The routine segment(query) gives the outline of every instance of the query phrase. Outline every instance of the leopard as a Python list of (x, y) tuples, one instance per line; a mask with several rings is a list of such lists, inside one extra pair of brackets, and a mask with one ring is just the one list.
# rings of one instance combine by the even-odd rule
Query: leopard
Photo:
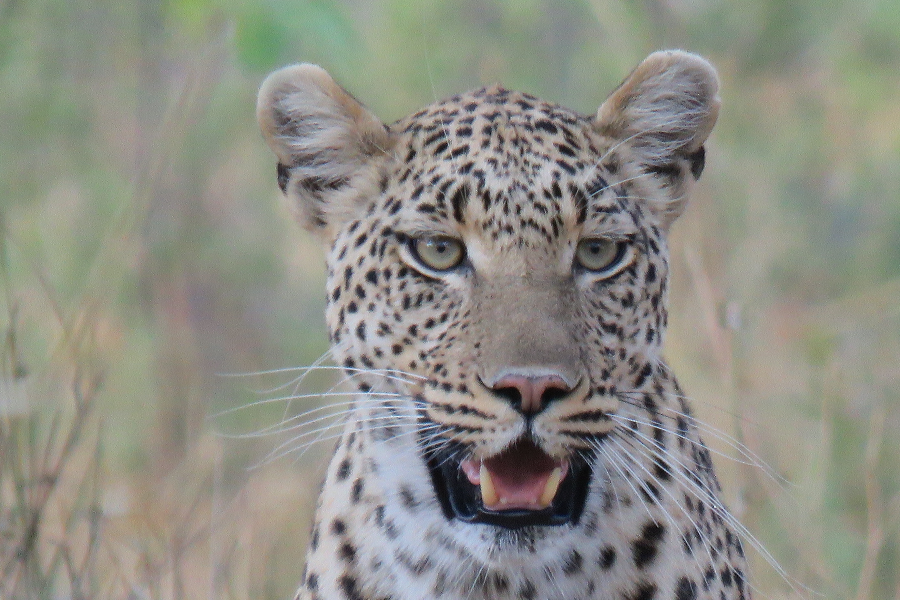
[(316, 64), (296, 64), (274, 71), (262, 83), (257, 100), (258, 126), (276, 158), (277, 183), (298, 222), (322, 244), (326, 258), (326, 315), (332, 358), (351, 387), (317, 503), (297, 600), (588, 600), (747, 600), (752, 596), (745, 552), (746, 531), (726, 507), (701, 424), (663, 357), (669, 283), (669, 233), (705, 167), (707, 142), (720, 111), (719, 76), (707, 59), (682, 50), (664, 50), (645, 58), (591, 115), (495, 85), (455, 95), (387, 125)]

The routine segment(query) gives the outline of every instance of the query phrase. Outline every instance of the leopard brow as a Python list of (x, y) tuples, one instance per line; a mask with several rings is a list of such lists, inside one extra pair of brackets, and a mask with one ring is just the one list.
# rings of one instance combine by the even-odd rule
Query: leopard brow
[(410, 220), (409, 222), (401, 222), (394, 226), (394, 233), (398, 238), (405, 239), (427, 237), (446, 237), (463, 241), (463, 236), (459, 231), (448, 223), (435, 220), (418, 220), (414, 221)]
[(616, 241), (632, 242), (640, 235), (640, 231), (631, 223), (608, 223), (600, 220), (597, 224), (586, 223), (581, 232), (579, 239), (599, 238), (603, 238)]

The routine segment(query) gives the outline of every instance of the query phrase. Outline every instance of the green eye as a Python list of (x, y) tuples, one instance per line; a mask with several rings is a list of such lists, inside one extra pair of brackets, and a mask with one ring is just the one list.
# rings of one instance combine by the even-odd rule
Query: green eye
[(576, 263), (581, 267), (587, 270), (601, 273), (611, 271), (621, 262), (625, 255), (625, 243), (605, 238), (589, 238), (580, 241), (576, 249)]
[(419, 262), (431, 269), (438, 271), (444, 271), (449, 270), (459, 265), (465, 256), (464, 248), (461, 241), (445, 236), (432, 236), (413, 239), (410, 245), (412, 252)]

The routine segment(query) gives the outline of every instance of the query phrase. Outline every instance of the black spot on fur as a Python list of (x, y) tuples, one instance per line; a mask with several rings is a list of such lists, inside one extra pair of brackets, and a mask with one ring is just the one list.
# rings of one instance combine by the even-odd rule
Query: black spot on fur
[(645, 524), (641, 537), (633, 542), (633, 559), (636, 567), (642, 569), (649, 565), (656, 557), (658, 553), (658, 547), (665, 534), (665, 527), (661, 524), (652, 521)]
[(341, 536), (345, 534), (346, 530), (346, 525), (343, 520), (339, 519), (335, 519), (332, 523), (331, 530), (333, 534), (337, 536)]
[(560, 159), (555, 161), (558, 166), (563, 170), (570, 175), (575, 175), (576, 171), (574, 167), (570, 165), (567, 161)]
[(361, 499), (364, 486), (363, 482), (361, 478), (357, 478), (354, 482), (351, 491), (351, 502), (354, 504), (358, 504)]
[(611, 568), (615, 562), (616, 558), (616, 552), (614, 548), (610, 546), (605, 546), (601, 551), (598, 563), (602, 569), (607, 570)]
[(319, 583), (318, 575), (314, 573), (309, 573), (307, 577), (306, 584), (307, 589), (311, 591), (317, 591)]
[(627, 600), (652, 600), (655, 598), (657, 590), (657, 586), (650, 582), (641, 582), (633, 592), (627, 596)]
[(563, 567), (563, 572), (567, 575), (572, 575), (581, 572), (583, 565), (583, 559), (581, 554), (577, 550), (573, 549), (566, 558)]
[(464, 213), (469, 197), (469, 187), (466, 185), (460, 185), (455, 191), (451, 197), (450, 202), (452, 209), (453, 217), (456, 222), (461, 224), (465, 223), (465, 217)]
[(648, 363), (643, 366), (635, 382), (635, 387), (638, 388), (642, 386), (653, 373), (653, 368), (652, 364)]
[(351, 467), (349, 460), (345, 458), (339, 465), (336, 475), (338, 481), (346, 480), (350, 473)]
[(585, 222), (587, 215), (588, 198), (582, 190), (574, 185), (569, 185), (569, 191), (570, 193), (577, 212), (577, 224), (581, 224)]
[(695, 600), (697, 596), (697, 586), (693, 581), (685, 577), (681, 577), (678, 582), (675, 593), (675, 600)]
[(363, 598), (360, 594), (357, 581), (354, 577), (347, 575), (343, 575), (337, 580), (344, 597), (348, 600), (363, 600)]
[(416, 508), (419, 504), (417, 500), (411, 490), (407, 486), (402, 486), (400, 490), (400, 497), (401, 501), (406, 508), (411, 510)]
[(338, 553), (341, 559), (349, 563), (355, 562), (356, 558), (356, 548), (352, 544), (348, 542), (344, 542), (339, 548)]
[(551, 134), (555, 134), (558, 132), (558, 128), (550, 121), (545, 119), (540, 119), (535, 122), (535, 128), (546, 132)]

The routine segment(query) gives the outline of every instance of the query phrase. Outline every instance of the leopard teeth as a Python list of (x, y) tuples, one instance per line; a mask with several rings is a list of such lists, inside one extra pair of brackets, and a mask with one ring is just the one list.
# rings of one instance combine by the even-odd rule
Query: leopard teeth
[(482, 464), (480, 468), (479, 476), (480, 480), (480, 486), (482, 501), (485, 507), (488, 507), (497, 505), (499, 498), (494, 486), (487, 468)]
[(554, 468), (545, 485), (545, 487), (538, 503), (541, 508), (546, 508), (550, 506), (557, 493), (562, 479), (562, 471), (560, 467)]

